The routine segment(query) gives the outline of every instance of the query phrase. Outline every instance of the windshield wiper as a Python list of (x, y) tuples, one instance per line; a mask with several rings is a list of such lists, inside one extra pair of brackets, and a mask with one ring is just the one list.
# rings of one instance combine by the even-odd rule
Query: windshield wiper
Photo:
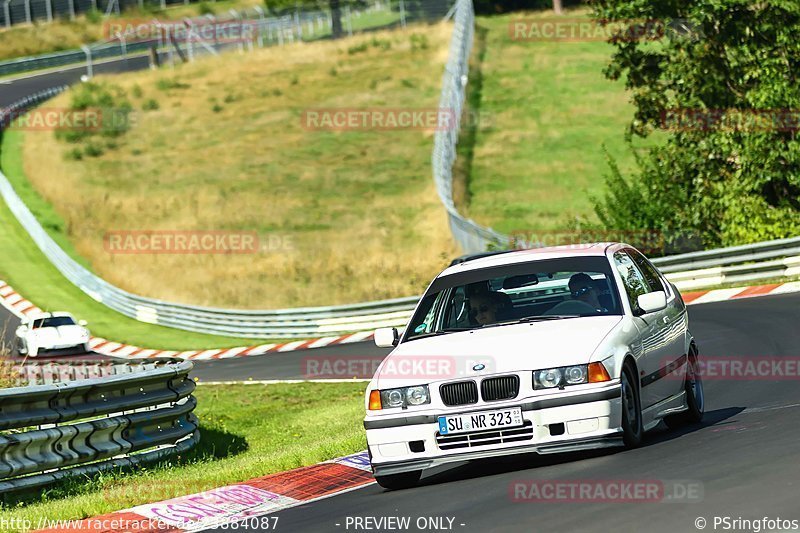
[(550, 320), (567, 319), (574, 318), (578, 318), (582, 315), (539, 315), (535, 316), (531, 316), (522, 318), (516, 321), (516, 323), (523, 323), (541, 321)]
[(409, 341), (428, 337), (442, 335), (450, 333), (457, 332), (468, 331), (477, 328), (471, 327), (465, 327), (463, 328), (452, 328), (445, 330), (439, 330), (420, 334), (412, 336), (407, 339)]

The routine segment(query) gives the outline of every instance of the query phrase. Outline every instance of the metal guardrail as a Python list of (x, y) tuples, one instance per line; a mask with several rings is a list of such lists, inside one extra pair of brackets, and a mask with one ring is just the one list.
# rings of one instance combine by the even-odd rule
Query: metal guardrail
[(154, 368), (97, 379), (0, 389), (0, 476), (0, 493), (43, 486), (65, 477), (104, 471), (121, 466), (129, 466), (160, 459), (189, 449), (199, 441), (198, 421), (192, 413), (197, 403), (192, 394), (196, 384), (188, 377), (193, 364), (187, 361), (177, 363), (173, 361)]

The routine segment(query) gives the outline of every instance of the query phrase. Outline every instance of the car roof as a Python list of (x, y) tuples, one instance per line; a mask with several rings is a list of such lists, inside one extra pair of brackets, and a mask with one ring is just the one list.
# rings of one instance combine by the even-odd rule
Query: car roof
[(452, 274), (491, 267), (560, 258), (591, 256), (604, 256), (608, 253), (629, 246), (623, 243), (607, 242), (600, 242), (596, 243), (574, 244), (551, 247), (534, 248), (480, 257), (473, 260), (469, 260), (450, 266), (440, 273), (438, 278)]

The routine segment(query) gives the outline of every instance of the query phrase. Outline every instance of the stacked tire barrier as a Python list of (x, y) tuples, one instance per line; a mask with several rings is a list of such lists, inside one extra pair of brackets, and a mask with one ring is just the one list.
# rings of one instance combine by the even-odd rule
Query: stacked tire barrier
[[(24, 382), (37, 375), (51, 383), (0, 389), (0, 494), (18, 490), (41, 487), (70, 476), (88, 474), (157, 461), (190, 450), (199, 440), (198, 422), (193, 412), (197, 402), (192, 395), (196, 385), (189, 377), (193, 362), (155, 361), (137, 365), (123, 364), (105, 365), (86, 372), (106, 373), (106, 377), (65, 382), (59, 379), (82, 374), (78, 364), (66, 365), (48, 374), (44, 372), (45, 364), (35, 365), (41, 373), (10, 364), (13, 372)], [(83, 363), (90, 367), (98, 363)]]

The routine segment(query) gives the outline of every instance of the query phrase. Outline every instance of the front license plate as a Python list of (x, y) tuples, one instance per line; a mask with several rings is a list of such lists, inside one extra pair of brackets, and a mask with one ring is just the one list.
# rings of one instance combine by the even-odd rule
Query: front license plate
[(439, 429), (440, 435), (446, 435), (501, 428), (509, 428), (523, 425), (522, 411), (520, 407), (516, 407), (499, 410), (485, 411), (459, 415), (445, 416), (438, 417)]

